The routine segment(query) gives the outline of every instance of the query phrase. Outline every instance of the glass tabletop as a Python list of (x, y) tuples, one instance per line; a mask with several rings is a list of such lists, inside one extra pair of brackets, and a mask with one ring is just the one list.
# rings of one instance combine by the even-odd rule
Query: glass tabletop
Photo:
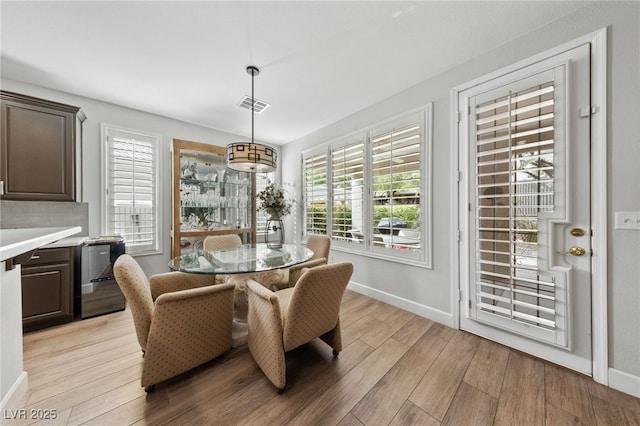
[(266, 244), (258, 244), (254, 247), (248, 244), (235, 248), (215, 251), (199, 250), (184, 254), (171, 260), (168, 265), (172, 270), (190, 273), (205, 274), (238, 274), (267, 271), (291, 266), (308, 260), (315, 254), (303, 244), (284, 244), (278, 247), (273, 247)]

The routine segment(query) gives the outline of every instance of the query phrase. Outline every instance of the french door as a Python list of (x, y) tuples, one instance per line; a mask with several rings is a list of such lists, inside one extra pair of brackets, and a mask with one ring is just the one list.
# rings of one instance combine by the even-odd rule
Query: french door
[(590, 140), (590, 45), (586, 44), (494, 79), (480, 83), (458, 94), (458, 104), (463, 112), (459, 124), (459, 161), (462, 176), (459, 194), (460, 258), (460, 328), (581, 372), (591, 374), (591, 297)]

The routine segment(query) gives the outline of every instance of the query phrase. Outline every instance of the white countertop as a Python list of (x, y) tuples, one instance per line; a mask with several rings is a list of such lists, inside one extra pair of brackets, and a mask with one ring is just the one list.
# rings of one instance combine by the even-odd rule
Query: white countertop
[(74, 227), (54, 227), (32, 228), (8, 229), (0, 229), (0, 261), (4, 261), (24, 253), (79, 233), (83, 229), (79, 226)]
[(52, 243), (42, 247), (47, 249), (49, 248), (72, 247), (81, 245), (90, 238), (87, 236), (74, 236), (70, 237), (64, 238)]

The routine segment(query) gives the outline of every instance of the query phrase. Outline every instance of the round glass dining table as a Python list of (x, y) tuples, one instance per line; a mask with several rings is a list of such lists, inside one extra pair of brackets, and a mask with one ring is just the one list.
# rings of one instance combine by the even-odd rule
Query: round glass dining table
[(168, 266), (173, 270), (189, 273), (223, 275), (244, 274), (269, 271), (282, 268), (286, 268), (309, 260), (315, 254), (303, 244), (284, 244), (277, 246), (262, 244), (254, 245), (246, 244), (235, 248), (211, 251), (205, 250), (199, 250), (184, 254), (171, 260)]
[(234, 299), (233, 347), (237, 347), (247, 342), (247, 319), (248, 305), (246, 293), (246, 279), (252, 279), (267, 287), (271, 288), (286, 281), (283, 269), (309, 260), (315, 254), (303, 244), (283, 244), (276, 247), (265, 244), (258, 244), (254, 246), (247, 244), (235, 248), (211, 251), (205, 250), (198, 250), (184, 254), (171, 260), (169, 264), (170, 269), (186, 273), (216, 275), (226, 276), (226, 281), (237, 284)]

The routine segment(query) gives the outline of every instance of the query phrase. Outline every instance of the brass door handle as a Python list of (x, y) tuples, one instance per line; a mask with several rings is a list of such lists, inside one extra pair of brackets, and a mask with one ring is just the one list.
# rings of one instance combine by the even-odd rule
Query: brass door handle
[(573, 246), (567, 251), (558, 251), (557, 254), (562, 254), (560, 255), (569, 254), (576, 256), (581, 256), (585, 254), (586, 252), (587, 251), (583, 248), (578, 246)]

